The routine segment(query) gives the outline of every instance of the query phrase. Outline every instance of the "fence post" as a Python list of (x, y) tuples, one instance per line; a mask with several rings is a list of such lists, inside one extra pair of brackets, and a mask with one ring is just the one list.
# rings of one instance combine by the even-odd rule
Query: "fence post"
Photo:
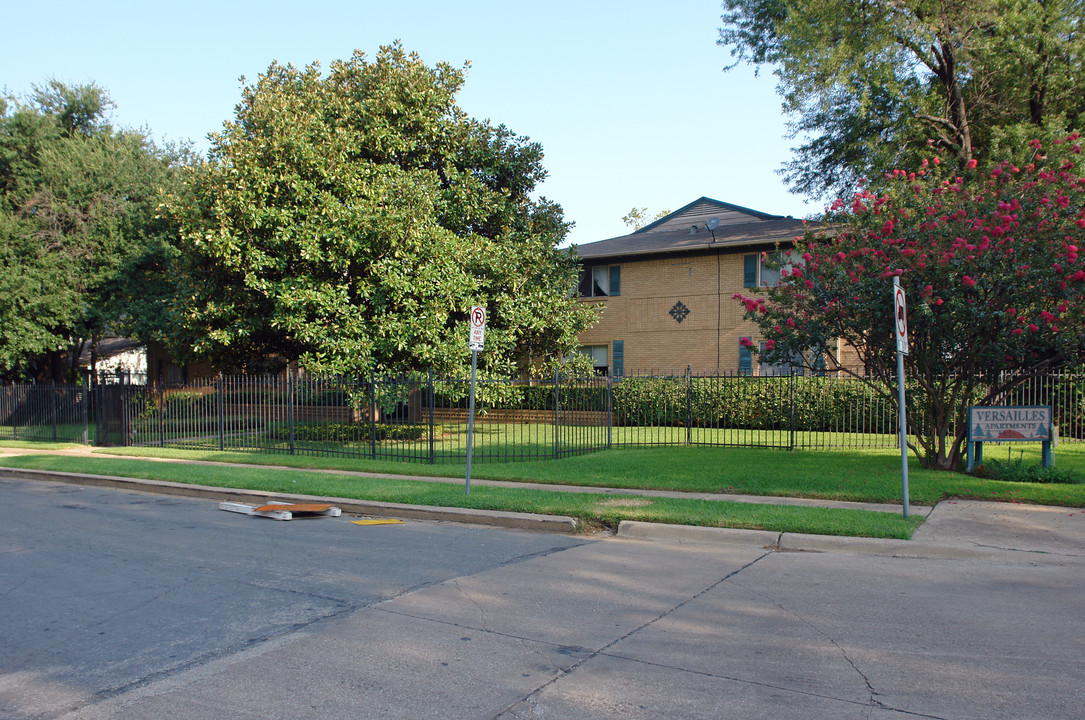
[(224, 450), (225, 419), (224, 414), (224, 398), (223, 373), (220, 371), (217, 378), (217, 386), (216, 390), (217, 402), (217, 419), (219, 448), (220, 452)]
[[(166, 390), (163, 375), (158, 375), (157, 387), (158, 393), (158, 447), (162, 448), (166, 447)], [(150, 374), (147, 380), (151, 380)]]
[(692, 445), (692, 377), (691, 366), (687, 365), (686, 376), (686, 442), (687, 446)]
[(560, 395), (559, 391), (560, 369), (555, 366), (554, 377), (554, 455), (555, 459), (560, 458)]
[(372, 371), (370, 373), (369, 392), (370, 406), (369, 404), (370, 416), (370, 434), (371, 456), (374, 461), (377, 457), (376, 442), (376, 421), (377, 407), (375, 385), (375, 377)]
[(82, 408), (82, 416), (83, 426), (82, 441), (84, 445), (89, 444), (89, 405), (90, 401), (89, 394), (90, 387), (89, 378), (89, 373), (83, 373), (83, 387), (84, 385)]
[(428, 438), (429, 444), (429, 464), (435, 464), (435, 427), (434, 423), (435, 409), (435, 393), (433, 371), (431, 366), (428, 371), (428, 404), (427, 402), (429, 434)]
[(130, 372), (118, 370), (118, 374), (121, 391), (120, 395), (121, 403), (120, 408), (122, 443), (122, 447), (127, 447), (133, 444), (131, 440), (132, 425), (130, 412), (132, 395), (131, 378)]
[(612, 376), (608, 374), (605, 379), (607, 390), (607, 415), (608, 419), (607, 434), (607, 448), (611, 450), (613, 441), (613, 387)]
[(790, 401), (790, 450), (795, 451), (795, 375), (794, 368), (792, 365), (790, 375), (789, 389)]
[(58, 438), (57, 431), (57, 408), (56, 385), (55, 381), (51, 381), (50, 389), (51, 399), (52, 423), (52, 435), (53, 442), (56, 442)]
[(295, 426), (294, 403), (294, 393), (293, 372), (291, 368), (287, 366), (288, 423), (289, 454), (295, 454)]

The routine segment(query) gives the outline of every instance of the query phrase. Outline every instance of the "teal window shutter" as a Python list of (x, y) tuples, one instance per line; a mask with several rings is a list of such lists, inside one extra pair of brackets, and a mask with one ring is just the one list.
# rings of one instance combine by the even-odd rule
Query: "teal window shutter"
[(620, 296), (620, 266), (614, 265), (609, 267), (609, 274), (610, 296)]
[(757, 287), (757, 274), (758, 258), (756, 254), (744, 255), (744, 279), (743, 283), (745, 288)]
[(624, 341), (615, 340), (612, 344), (612, 376), (617, 377), (624, 375)]
[[(752, 375), (752, 355), (749, 347), (746, 346), (740, 342), (739, 355), (739, 373), (743, 375)], [(750, 338), (742, 338), (743, 341), (748, 341)]]

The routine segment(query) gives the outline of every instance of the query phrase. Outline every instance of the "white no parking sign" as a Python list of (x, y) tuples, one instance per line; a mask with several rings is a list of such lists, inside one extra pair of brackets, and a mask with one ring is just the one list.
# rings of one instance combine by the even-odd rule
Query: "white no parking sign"
[(899, 284), (899, 280), (894, 277), (894, 303), (895, 335), (897, 351), (905, 355), (909, 353), (907, 318), (906, 317), (906, 301), (904, 289)]
[(476, 352), (483, 350), (487, 315), (485, 307), (477, 306), (473, 306), (471, 310), (470, 319), (469, 349)]

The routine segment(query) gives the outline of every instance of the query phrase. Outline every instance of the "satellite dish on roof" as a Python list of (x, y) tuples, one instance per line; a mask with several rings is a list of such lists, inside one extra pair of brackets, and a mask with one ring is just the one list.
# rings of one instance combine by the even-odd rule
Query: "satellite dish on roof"
[(712, 235), (713, 242), (715, 242), (714, 230), (718, 227), (719, 223), (719, 218), (714, 216), (705, 223), (705, 227), (709, 230)]

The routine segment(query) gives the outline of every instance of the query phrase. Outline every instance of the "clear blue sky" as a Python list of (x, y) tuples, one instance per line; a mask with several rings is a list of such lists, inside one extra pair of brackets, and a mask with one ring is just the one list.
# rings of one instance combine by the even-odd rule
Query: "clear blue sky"
[(729, 51), (716, 45), (721, 11), (718, 0), (601, 0), (555, 0), (527, 3), (506, 0), (349, 2), (331, 0), (242, 2), (200, 0), (176, 3), (63, 1), (45, 4), (12, 3), (3, 11), (5, 30), (0, 47), (0, 86), (19, 95), (52, 78), (72, 83), (97, 82), (115, 100), (114, 124), (148, 128), (156, 139), (192, 140), (201, 152), (207, 148), (206, 136), (231, 118), (240, 94), (240, 76), (253, 80), (274, 60), (299, 66), (349, 57), (356, 47), (370, 54), (397, 39), (431, 65), (443, 60), (457, 66), (472, 63), (459, 103), (471, 115), (499, 123), (542, 144), (549, 177), (539, 192), (560, 204), (576, 226), (568, 239), (581, 244), (627, 233), (621, 219), (633, 206), (673, 211), (702, 195), (767, 212), (804, 216), (821, 210), (821, 203), (808, 204), (788, 192), (776, 171), (790, 154), (773, 75), (743, 67), (724, 73)]

